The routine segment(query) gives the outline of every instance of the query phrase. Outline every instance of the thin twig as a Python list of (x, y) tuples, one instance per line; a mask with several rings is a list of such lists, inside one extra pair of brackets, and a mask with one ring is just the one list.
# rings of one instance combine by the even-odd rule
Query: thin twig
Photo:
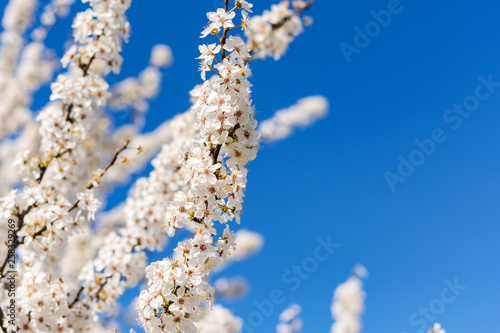
[(106, 277), (104, 282), (101, 282), (99, 288), (96, 292), (95, 296), (94, 297), (98, 299), (99, 299), (99, 295), (108, 281), (112, 276), (113, 275), (110, 275)]
[(71, 309), (78, 301), (82, 292), (83, 292), (84, 288), (85, 287), (81, 286), (75, 297), (75, 299), (68, 305), (68, 309), (69, 308)]
[[(221, 52), (222, 60), (226, 59), (225, 58), (225, 51), (224, 46), (226, 42), (227, 34), (230, 29), (224, 28), (222, 37), (220, 41), (221, 47)], [(224, 3), (226, 12), (228, 11), (229, 1), (230, 0), (225, 0)]]
[[(219, 155), (222, 147), (222, 144), (218, 144), (214, 149), (210, 151), (210, 156), (211, 156), (213, 160), (213, 164), (216, 164)], [(234, 135), (234, 134), (239, 127), (240, 129), (240, 124), (238, 123), (229, 131), (228, 136), (230, 136)]]

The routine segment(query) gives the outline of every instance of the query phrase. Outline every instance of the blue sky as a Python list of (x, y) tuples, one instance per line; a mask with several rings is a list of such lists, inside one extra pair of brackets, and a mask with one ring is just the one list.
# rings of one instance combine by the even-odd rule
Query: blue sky
[[(499, 242), (500, 151), (498, 125), (500, 121), (500, 87), (481, 83), (486, 80), (500, 82), (499, 2), (495, 1), (447, 1), (401, 0), (398, 6), (393, 0), (317, 1), (307, 14), (314, 18), (314, 24), (292, 44), (288, 53), (279, 61), (268, 60), (253, 62), (253, 95), (259, 121), (268, 118), (277, 110), (309, 95), (322, 94), (330, 100), (330, 114), (312, 127), (298, 131), (290, 138), (273, 145), (263, 145), (258, 157), (250, 166), (249, 180), (241, 226), (261, 233), (267, 238), (262, 252), (249, 260), (231, 265), (221, 276), (244, 275), (251, 283), (250, 295), (244, 300), (223, 304), (247, 321), (273, 290), (281, 290), (285, 298), (253, 332), (273, 332), (280, 312), (293, 301), (303, 305), (304, 332), (328, 332), (332, 321), (329, 309), (334, 288), (346, 279), (353, 265), (363, 263), (371, 273), (365, 284), (367, 294), (364, 333), (422, 333), (421, 323), (434, 323), (421, 312), (426, 310), (451, 333), (499, 332), (500, 291)], [(198, 0), (188, 1), (135, 0), (129, 13), (133, 33), (123, 53), (125, 60), (121, 77), (134, 75), (147, 65), (150, 48), (158, 42), (172, 46), (175, 57), (174, 67), (166, 70), (161, 95), (152, 103), (145, 130), (151, 130), (157, 124), (189, 108), (188, 91), (200, 81), (197, 65), (199, 34), (206, 22), (205, 12), (214, 10), (217, 1)], [(318, 236), (341, 245), (294, 289), (282, 277), (294, 265), (301, 265), (306, 258), (313, 256)], [(371, 30), (370, 40), (347, 60), (339, 45), (344, 42), (355, 46), (355, 29), (374, 28), (372, 11), (388, 10), (393, 9), (390, 22), (379, 31)], [(386, 180), (387, 171), (397, 176), (400, 157), (420, 164), (391, 187)], [(67, 20), (57, 26), (48, 40), (61, 56), (61, 43), (70, 35)], [(437, 128), (440, 140), (426, 156), (414, 141), (428, 142)], [(464, 116), (447, 110), (465, 102), (472, 111)], [(126, 197), (126, 187), (115, 190), (110, 205)], [(270, 5), (270, 1), (253, 1), (258, 14)], [(455, 282), (468, 288), (451, 293), (444, 289)], [(43, 105), (47, 97), (46, 91), (36, 96), (35, 105)], [(476, 97), (479, 84), (480, 96), (490, 95), (480, 100)]]

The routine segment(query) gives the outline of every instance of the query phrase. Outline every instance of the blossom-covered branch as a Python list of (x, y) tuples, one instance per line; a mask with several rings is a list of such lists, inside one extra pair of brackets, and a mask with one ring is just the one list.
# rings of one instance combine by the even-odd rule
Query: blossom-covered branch
[(357, 333), (361, 331), (362, 325), (360, 318), (364, 310), (364, 302), (366, 295), (362, 288), (362, 278), (366, 278), (368, 273), (366, 269), (361, 265), (357, 265), (353, 270), (351, 275), (348, 280), (338, 286), (335, 290), (331, 308), (332, 317), (333, 317), (335, 321), (331, 328), (331, 333)]
[(327, 99), (322, 96), (311, 96), (297, 100), (297, 103), (285, 109), (280, 110), (275, 113), (273, 117), (262, 122), (259, 127), (261, 133), (263, 138), (266, 142), (274, 142), (285, 138), (291, 135), (295, 127), (305, 127), (311, 125), (318, 119), (325, 116), (328, 111), (329, 104)]
[[(207, 14), (210, 24), (203, 32), (202, 37), (212, 34), (219, 38), (220, 44), (201, 45), (201, 67), (204, 83), (193, 90), (192, 94), (196, 99), (193, 114), (197, 135), (182, 155), (183, 161), (180, 173), (190, 188), (185, 192), (177, 192), (175, 198), (167, 208), (165, 227), (169, 235), (173, 236), (176, 229), (190, 225), (196, 230), (194, 238), (181, 242), (175, 250), (175, 258), (162, 260), (147, 267), (148, 289), (142, 291), (136, 306), (142, 324), (147, 332), (196, 332), (194, 322), (199, 320), (198, 313), (204, 299), (209, 304), (213, 303), (214, 289), (208, 285), (207, 278), (212, 268), (225, 261), (234, 247), (234, 236), (227, 225), (221, 237), (216, 240), (217, 231), (214, 222), (226, 223), (235, 218), (239, 219), (246, 180), (246, 164), (256, 157), (259, 139), (250, 98), (249, 68), (242, 59), (249, 56), (247, 47), (240, 37), (229, 36), (229, 32), (237, 27), (232, 22), (236, 10), (240, 10), (244, 21), (247, 17), (247, 12), (251, 10), (252, 5), (245, 1), (235, 1), (235, 8), (229, 9), (229, 0), (225, 0), (225, 6)], [(212, 70), (218, 73), (209, 80), (205, 80), (205, 73)], [(220, 51), (221, 59), (217, 61), (216, 56)]]

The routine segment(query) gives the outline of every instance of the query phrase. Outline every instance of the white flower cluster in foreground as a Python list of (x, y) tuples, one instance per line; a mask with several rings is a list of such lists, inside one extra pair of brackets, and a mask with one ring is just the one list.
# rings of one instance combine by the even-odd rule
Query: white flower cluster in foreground
[[(63, 215), (59, 215), (52, 224), (49, 216), (32, 225), (30, 221), (39, 219), (39, 208), (30, 208), (24, 219), (26, 223), (19, 234), (34, 235), (30, 247), (20, 246), (20, 253), (27, 253), (33, 249), (47, 253), (59, 253), (49, 257), (52, 262), (49, 266), (52, 276), (62, 276), (64, 283), (60, 287), (68, 289), (67, 300), (58, 299), (59, 303), (71, 305), (67, 308), (61, 307), (61, 313), (69, 311), (85, 318), (67, 326), (66, 322), (74, 317), (63, 315), (57, 322), (58, 328), (69, 330), (84, 326), (93, 331), (101, 330), (95, 313), (112, 309), (126, 288), (133, 287), (145, 274), (143, 268), (146, 264), (145, 249), (161, 251), (167, 241), (161, 227), (165, 204), (173, 199), (176, 191), (188, 191), (191, 185), (184, 185), (183, 178), (180, 173), (182, 162), (177, 159), (178, 152), (184, 143), (192, 141), (196, 134), (191, 119), (194, 107), (186, 113), (166, 122), (150, 133), (138, 135), (131, 142), (131, 146), (141, 146), (142, 154), (123, 152), (122, 159), (131, 161), (127, 167), (113, 168), (106, 171), (106, 179), (101, 177), (101, 172), (95, 172), (91, 185), (101, 185), (99, 181), (118, 181), (127, 177), (130, 171), (139, 168), (156, 152), (157, 147), (163, 144), (161, 152), (152, 162), (154, 169), (148, 177), (138, 180), (125, 204), (118, 207), (114, 215), (115, 222), (105, 216), (102, 226), (95, 230), (89, 229), (89, 221), (85, 217), (92, 218), (100, 204), (97, 198), (92, 196), (92, 191), (77, 192), (79, 188), (86, 188), (88, 177), (76, 170), (87, 172), (91, 167), (87, 160), (95, 158), (93, 154), (102, 152), (91, 147), (112, 147), (130, 135), (135, 135), (134, 128), (120, 128), (110, 140), (98, 133), (106, 128), (95, 99), (91, 93), (88, 97), (92, 104), (93, 113), (83, 119), (71, 118), (61, 124), (69, 127), (84, 124), (85, 134), (79, 146), (74, 145), (78, 158), (72, 161), (72, 167), (62, 169), (53, 166), (66, 162), (73, 150), (43, 159), (41, 164), (27, 153), (23, 154), (20, 163), (28, 173), (27, 181), (35, 184), (27, 188), (25, 203), (39, 206), (46, 197), (37, 188), (50, 188), (53, 192), (57, 182), (61, 197), (74, 195), (79, 199), (76, 219), (63, 209)], [(69, 56), (74, 63), (67, 75), (69, 82), (78, 81), (80, 77), (96, 77), (107, 72), (106, 63), (95, 57), (91, 66), (81, 62), (81, 58)], [(239, 259), (258, 250), (262, 243), (262, 236), (248, 232), (249, 237), (245, 237), (243, 230)], [(15, 213), (17, 192), (13, 191), (0, 201), (1, 212), (6, 217)], [(27, 136), (39, 130), (26, 127), (23, 136), (14, 141), (19, 147), (36, 146), (38, 136)], [(151, 65), (158, 66), (169, 61), (168, 49), (156, 46), (152, 53)], [(49, 106), (64, 108), (72, 105), (71, 116), (74, 107), (80, 107), (82, 97), (79, 90), (77, 94), (72, 94), (65, 104), (53, 104)], [(48, 264), (46, 254), (34, 260), (26, 255), (21, 260), (37, 265), (29, 269), (35, 271)], [(40, 288), (40, 298), (55, 289)], [(42, 153), (46, 152), (45, 145), (54, 142), (48, 137), (43, 143)], [(40, 127), (43, 134), (50, 122)], [(76, 234), (67, 233), (70, 228), (75, 230)], [(33, 325), (34, 316), (26, 325)], [(89, 38), (88, 43), (94, 43), (95, 39)], [(73, 210), (68, 200), (65, 205)], [(30, 311), (31, 307), (25, 306), (25, 311)], [(55, 251), (55, 247), (66, 250)], [(80, 276), (81, 286), (76, 278)], [(38, 243), (47, 246), (37, 247)], [(29, 281), (21, 280), (23, 285)], [(40, 186), (35, 185), (41, 179)], [(71, 224), (60, 224), (64, 221)], [(83, 44), (78, 48), (86, 48)], [(71, 186), (65, 184), (81, 184)]]
[(264, 140), (268, 142), (271, 142), (284, 139), (292, 134), (295, 127), (305, 127), (310, 125), (320, 118), (325, 116), (327, 114), (329, 106), (328, 100), (322, 96), (310, 96), (299, 100), (294, 105), (282, 110), (277, 111), (273, 117), (261, 123), (259, 129)]
[[(179, 157), (182, 162), (180, 173), (190, 190), (176, 193), (174, 200), (167, 206), (165, 226), (168, 236), (174, 236), (176, 229), (188, 226), (195, 230), (194, 237), (178, 244), (173, 258), (156, 262), (147, 267), (148, 290), (143, 290), (136, 305), (142, 324), (147, 332), (197, 332), (194, 322), (199, 321), (199, 313), (204, 301), (210, 306), (214, 299), (214, 289), (208, 285), (207, 279), (211, 270), (225, 261), (235, 247), (235, 237), (227, 224), (222, 235), (217, 237), (215, 222), (226, 223), (235, 218), (239, 221), (247, 175), (246, 164), (256, 157), (260, 136), (257, 130), (253, 107), (250, 98), (249, 68), (242, 58), (248, 56), (248, 49), (242, 38), (227, 35), (231, 29), (236, 28), (232, 20), (239, 9), (245, 18), (248, 2), (240, 1), (240, 5), (230, 10), (226, 7), (207, 14), (210, 21), (208, 31), (213, 34), (220, 33), (224, 36), (217, 47), (213, 44), (200, 46), (202, 76), (204, 83), (193, 90), (192, 95), (196, 101), (191, 113), (197, 134), (189, 146), (185, 147)], [(218, 73), (209, 80), (205, 80), (205, 74), (210, 69)], [(221, 59), (214, 65), (215, 58), (220, 51)]]
[[(209, 283), (211, 272), (220, 273), (230, 262), (243, 260), (259, 251), (265, 242), (260, 234), (243, 229), (233, 234), (229, 223), (235, 219), (239, 222), (246, 185), (247, 164), (256, 157), (260, 139), (250, 95), (249, 61), (269, 57), (280, 58), (303, 29), (300, 15), (313, 1), (283, 1), (261, 15), (249, 18), (253, 5), (243, 0), (226, 0), (224, 8), (208, 13), (209, 22), (201, 36), (217, 36), (218, 43), (200, 45), (201, 75), (204, 82), (191, 91), (193, 105), (185, 112), (165, 121), (149, 133), (139, 133), (151, 99), (160, 91), (162, 76), (160, 68), (171, 65), (173, 52), (165, 44), (153, 47), (148, 67), (135, 78), (122, 80), (110, 89), (105, 77), (112, 72), (118, 73), (121, 66), (121, 47), (130, 30), (125, 14), (131, 4), (131, 0), (81, 0), (90, 7), (77, 14), (73, 24), (73, 41), (62, 60), (66, 73), (60, 74), (52, 85), (51, 101), (37, 113), (30, 109), (34, 93), (53, 76), (58, 66), (44, 43), (56, 21), (68, 14), (74, 0), (52, 0), (43, 2), (44, 7), (37, 10), (38, 0), (9, 0), (6, 6), (0, 40), (0, 173), (9, 177), (0, 177), (0, 218), (14, 219), (18, 240), (16, 246), (16, 322), (12, 324), (5, 312), (10, 298), (6, 288), (0, 289), (0, 329), (4, 332), (113, 332), (123, 313), (118, 299), (146, 277), (148, 284), (133, 307), (147, 332), (168, 332), (235, 333), (242, 330), (243, 322), (228, 309), (213, 304), (218, 297), (235, 298), (245, 294), (249, 285), (244, 277), (218, 278), (212, 287)], [(280, 111), (260, 127), (264, 140), (273, 141), (288, 137), (295, 126), (307, 126), (325, 114), (329, 103), (317, 96), (300, 100), (296, 106)], [(352, 333), (359, 329), (364, 297), (359, 278), (363, 276), (363, 268), (355, 269), (358, 282), (352, 277), (336, 291), (333, 308), (337, 333)], [(151, 161), (152, 169), (148, 176), (136, 180), (125, 201), (106, 214), (98, 212), (112, 186), (129, 178)], [(298, 332), (302, 327), (299, 305), (292, 305), (281, 314), (277, 332)], [(148, 265), (148, 254), (165, 250), (169, 237), (184, 229), (189, 238), (179, 243), (170, 257)], [(132, 108), (137, 118), (115, 129), (109, 110)], [(7, 257), (2, 249), (0, 283), (9, 285)], [(0, 241), (7, 244), (7, 225), (0, 223)], [(241, 28), (245, 31), (246, 42), (231, 32)], [(429, 333), (445, 333), (438, 323)]]
[[(108, 86), (100, 74), (112, 68), (117, 72), (121, 63), (120, 53), (122, 40), (128, 34), (128, 23), (123, 15), (130, 5), (130, 1), (115, 0), (93, 1), (89, 3), (93, 7), (77, 15), (73, 24), (75, 45), (68, 51), (63, 59), (64, 66), (70, 66), (68, 74), (61, 74), (52, 86), (51, 104), (41, 111), (37, 118), (40, 122), (40, 156), (32, 156), (30, 151), (21, 152), (15, 162), (19, 170), (24, 173), (24, 186), (19, 193), (11, 192), (7, 200), (3, 199), (3, 214), (18, 217), (18, 235), (23, 246), (18, 249), (19, 260), (24, 264), (16, 266), (19, 275), (16, 293), (18, 326), (21, 332), (43, 332), (50, 331), (79, 332), (94, 329), (101, 330), (101, 326), (96, 320), (96, 315), (103, 307), (97, 303), (101, 298), (102, 287), (81, 298), (81, 291), (77, 290), (77, 281), (61, 275), (62, 251), (72, 230), (90, 223), (101, 203), (95, 196), (94, 188), (98, 186), (106, 170), (115, 164), (117, 155), (105, 169), (96, 170), (91, 176), (90, 164), (80, 163), (87, 154), (86, 139), (94, 126), (95, 110), (106, 104)], [(94, 61), (102, 61), (102, 70), (98, 73), (91, 68)], [(25, 76), (36, 71), (36, 67), (22, 71)], [(72, 185), (81, 183), (86, 184), (81, 187)], [(11, 329), (17, 325), (8, 324)], [(3, 270), (1, 278), (5, 278)], [(126, 143), (121, 150), (126, 149)], [(12, 195), (18, 196), (13, 200)]]

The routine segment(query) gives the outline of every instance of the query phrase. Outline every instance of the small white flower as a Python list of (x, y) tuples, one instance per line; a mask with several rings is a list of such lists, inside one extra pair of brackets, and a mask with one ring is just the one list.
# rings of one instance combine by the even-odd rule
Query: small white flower
[(253, 4), (249, 3), (248, 1), (242, 0), (235, 0), (235, 4), (239, 9), (243, 9), (250, 13), (252, 12), (251, 8), (253, 7)]
[(224, 49), (231, 52), (236, 57), (250, 57), (249, 50), (248, 48), (242, 39), (238, 37), (230, 36), (227, 40), (225, 46), (224, 44)]
[(10, 191), (6, 196), (0, 197), (0, 217), (4, 218), (8, 218), (12, 216), (12, 212), (15, 206), (16, 194), (18, 190), (16, 189), (15, 189)]
[(97, 198), (95, 198), (93, 190), (85, 190), (85, 192), (81, 192), (77, 194), (77, 199), (79, 200), (78, 205), (79, 208), (88, 212), (88, 216), (87, 219), (92, 220), (96, 219), (95, 218), (95, 213), (99, 207), (100, 207), (101, 203)]
[(218, 54), (221, 50), (221, 49), (220, 45), (216, 45), (215, 43), (211, 44), (207, 44), (209, 45), (204, 44), (199, 46), (199, 50), (201, 54), (197, 59), (201, 59), (207, 63), (207, 64), (211, 65), (215, 56), (215, 54)]

